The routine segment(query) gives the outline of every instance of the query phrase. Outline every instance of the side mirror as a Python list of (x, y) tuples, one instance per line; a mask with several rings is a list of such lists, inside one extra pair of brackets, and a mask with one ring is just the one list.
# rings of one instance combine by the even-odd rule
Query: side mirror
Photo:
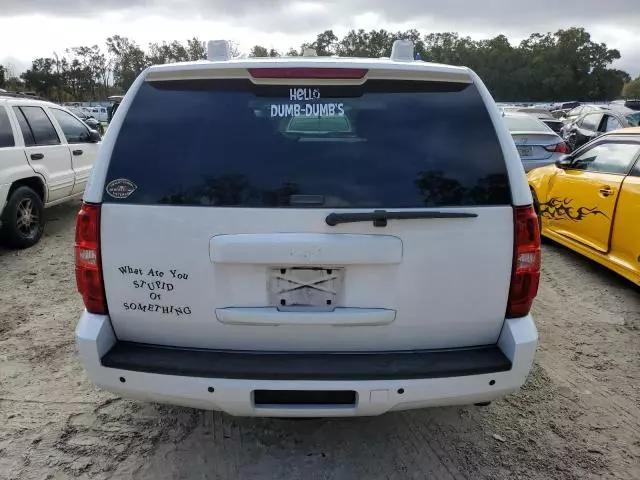
[(572, 162), (572, 158), (571, 155), (564, 155), (557, 160), (556, 159), (555, 165), (556, 167), (564, 170), (569, 168), (570, 167)]
[(89, 142), (92, 143), (97, 143), (101, 140), (101, 136), (99, 132), (95, 130), (91, 129), (89, 129)]

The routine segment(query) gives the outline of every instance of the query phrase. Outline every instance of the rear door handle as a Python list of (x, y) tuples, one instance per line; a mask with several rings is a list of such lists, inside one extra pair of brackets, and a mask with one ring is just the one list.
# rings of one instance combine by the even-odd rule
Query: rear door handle
[(611, 188), (612, 187), (606, 186), (602, 187), (601, 187), (599, 191), (603, 196), (608, 196), (612, 194), (613, 192)]
[(30, 155), (30, 158), (33, 160), (40, 160), (44, 158), (44, 154), (40, 153), (34, 153)]
[(83, 150), (77, 149), (78, 150), (73, 150), (72, 153), (74, 156), (78, 156), (83, 154)]

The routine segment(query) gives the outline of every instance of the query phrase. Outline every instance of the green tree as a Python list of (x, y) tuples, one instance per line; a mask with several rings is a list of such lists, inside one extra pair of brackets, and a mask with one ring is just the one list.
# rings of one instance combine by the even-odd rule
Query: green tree
[(391, 50), (392, 38), (391, 33), (383, 29), (379, 30), (373, 30), (369, 32), (362, 29), (358, 30), (351, 30), (346, 35), (339, 43), (337, 47), (337, 53), (342, 56), (351, 57), (351, 56), (376, 58), (389, 55)]
[(617, 97), (625, 84), (631, 80), (629, 75), (625, 72), (617, 69), (598, 68), (593, 70), (590, 76), (591, 84), (590, 97), (598, 99), (611, 99)]
[(301, 52), (308, 48), (315, 49), (317, 56), (330, 56), (336, 54), (336, 50), (338, 47), (338, 38), (332, 30), (327, 30), (317, 35), (316, 40), (312, 42), (303, 44), (301, 47)]
[(114, 35), (106, 40), (108, 52), (114, 57), (113, 66), (113, 70), (114, 84), (126, 91), (131, 85), (135, 79), (147, 66), (147, 57), (142, 49), (133, 41), (125, 37)]
[(21, 77), (24, 82), (27, 89), (31, 90), (44, 97), (49, 97), (53, 95), (56, 89), (63, 84), (63, 79), (60, 74), (56, 71), (56, 61), (52, 58), (38, 58), (32, 62), (31, 68), (24, 72)]
[(249, 54), (250, 57), (256, 57), (258, 58), (269, 57), (267, 48), (257, 45), (253, 47), (252, 48)]
[(191, 38), (184, 44), (176, 40), (170, 42), (152, 43), (149, 44), (149, 51), (147, 55), (147, 63), (151, 65), (155, 64), (174, 63), (179, 62), (194, 61), (206, 59), (206, 51), (204, 43), (196, 37)]
[(175, 40), (169, 43), (165, 42), (157, 43), (149, 43), (149, 52), (146, 57), (148, 64), (160, 64), (182, 62), (189, 60), (186, 48), (179, 42)]
[(619, 51), (607, 48), (605, 44), (593, 42), (589, 33), (583, 28), (571, 28), (543, 35), (534, 34), (520, 44), (520, 48), (529, 66), (526, 85), (523, 89), (530, 100), (549, 100), (564, 99), (587, 100), (605, 100), (615, 95), (615, 91), (622, 88), (624, 75), (608, 69), (613, 61), (620, 58)]
[(263, 58), (270, 57), (279, 57), (280, 53), (276, 50), (272, 48), (268, 49), (262, 46), (256, 45), (250, 50), (249, 57)]
[(81, 64), (77, 58), (68, 59), (64, 57), (59, 63), (61, 71), (60, 76), (62, 80), (62, 88), (72, 99), (84, 101), (91, 98), (91, 75), (89, 70)]
[(6, 83), (6, 76), (5, 67), (2, 65), (0, 65), (0, 88), (3, 88), (4, 90)]
[(637, 78), (625, 84), (621, 94), (626, 98), (631, 99), (640, 99), (640, 75)]
[(64, 73), (68, 78), (70, 82), (65, 87), (72, 87), (72, 96), (76, 99), (91, 99), (100, 96), (106, 96), (108, 92), (110, 67), (109, 61), (106, 56), (97, 45), (76, 47), (66, 50), (68, 57), (61, 62), (57, 61), (57, 67), (59, 72), (63, 66)]
[(469, 63), (477, 53), (477, 44), (468, 37), (459, 37), (458, 33), (450, 32), (445, 32), (441, 33), (432, 33), (425, 36), (423, 40), (425, 52), (423, 58), (433, 62), (457, 65), (469, 65)]
[(196, 37), (187, 40), (186, 48), (188, 60), (193, 61), (202, 60), (206, 59), (207, 54), (205, 46), (205, 43)]

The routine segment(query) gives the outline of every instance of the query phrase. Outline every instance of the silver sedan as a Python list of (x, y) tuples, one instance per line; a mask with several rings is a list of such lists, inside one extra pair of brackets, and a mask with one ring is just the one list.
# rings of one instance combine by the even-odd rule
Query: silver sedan
[(557, 134), (542, 121), (528, 114), (504, 112), (503, 117), (515, 143), (526, 172), (536, 168), (548, 165), (553, 163), (561, 157), (569, 153), (569, 148), (562, 138)]

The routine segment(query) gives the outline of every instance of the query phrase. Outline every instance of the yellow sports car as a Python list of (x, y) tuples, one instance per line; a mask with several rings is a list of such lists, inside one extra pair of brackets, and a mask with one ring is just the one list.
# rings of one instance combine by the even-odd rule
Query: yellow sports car
[(602, 264), (640, 286), (640, 128), (627, 128), (606, 133), (552, 165), (532, 170), (527, 175), (541, 225), (541, 234)]

